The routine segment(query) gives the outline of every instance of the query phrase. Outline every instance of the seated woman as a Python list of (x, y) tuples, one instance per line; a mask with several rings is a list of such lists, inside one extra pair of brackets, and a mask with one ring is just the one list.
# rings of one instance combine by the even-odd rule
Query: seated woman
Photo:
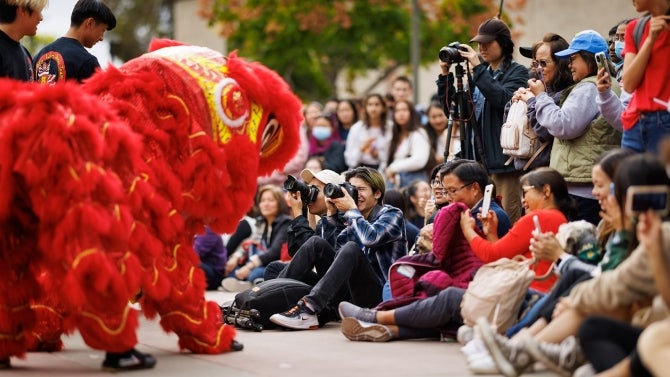
[(592, 171), (592, 177), (594, 185), (593, 193), (600, 203), (602, 219), (597, 228), (598, 250), (592, 252), (594, 259), (586, 261), (566, 252), (560, 245), (556, 236), (551, 232), (535, 234), (531, 242), (530, 249), (536, 259), (554, 261), (556, 271), (560, 276), (559, 281), (550, 294), (540, 299), (528, 313), (514, 326), (507, 331), (508, 338), (515, 335), (518, 331), (532, 324), (529, 330), (531, 334), (536, 333), (549, 322), (555, 305), (558, 299), (569, 292), (570, 288), (577, 282), (591, 276), (599, 275), (601, 271), (613, 269), (628, 255), (635, 245), (631, 245), (631, 219), (626, 216), (622, 217), (622, 205), (614, 195), (613, 191), (615, 174), (621, 161), (634, 153), (626, 149), (615, 149), (603, 153), (596, 161)]
[(427, 181), (423, 180), (413, 180), (403, 191), (404, 197), (406, 202), (405, 221), (411, 223), (418, 228), (422, 228), (425, 224), (426, 219), (424, 210), (425, 206), (431, 195), (431, 188)]
[(265, 266), (271, 262), (280, 259), (282, 248), (287, 241), (288, 235), (287, 231), (291, 218), (288, 214), (289, 210), (282, 189), (273, 185), (267, 185), (260, 188), (256, 197), (256, 202), (261, 213), (256, 222), (259, 239), (251, 241), (247, 248), (247, 254), (242, 257), (234, 255), (226, 266), (226, 272), (229, 277), (225, 278), (222, 283), (224, 290), (231, 292), (239, 292), (251, 287), (254, 282), (262, 279), (264, 274)]
[[(554, 169), (543, 167), (523, 175), (520, 180), (523, 192), (522, 203), (527, 213), (518, 220), (504, 237), (500, 238), (492, 229), (497, 229), (498, 219), (495, 211), (490, 210), (484, 219), (481, 214), (477, 216), (482, 222), (482, 229), (486, 238), (479, 235), (475, 228), (475, 221), (467, 211), (461, 215), (461, 227), (465, 236), (471, 244), (474, 252), (483, 262), (488, 263), (504, 257), (511, 258), (518, 255), (522, 255), (528, 258), (532, 257), (529, 249), (533, 230), (536, 228), (532, 217), (537, 216), (542, 229), (546, 231), (557, 232), (560, 225), (566, 223), (568, 218), (574, 214), (575, 210), (573, 202), (567, 192), (567, 184), (563, 177)], [(555, 276), (544, 280), (534, 280), (529, 287), (545, 294), (552, 287), (555, 281)], [(551, 262), (546, 260), (537, 262), (535, 269), (537, 276), (544, 276), (551, 267)]]

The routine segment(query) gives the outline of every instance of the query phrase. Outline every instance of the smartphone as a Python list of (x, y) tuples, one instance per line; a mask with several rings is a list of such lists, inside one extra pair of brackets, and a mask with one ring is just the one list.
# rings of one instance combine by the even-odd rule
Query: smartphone
[(543, 74), (543, 68), (540, 66), (538, 66), (536, 70), (538, 80), (542, 82), (544, 84), (545, 82)]
[(485, 186), (483, 201), (481, 209), (481, 214), (482, 218), (486, 218), (488, 216), (488, 212), (490, 207), (492, 193), (493, 189), (493, 184), (489, 184)]
[(541, 234), (542, 232), (540, 225), (538, 216), (536, 215), (533, 216), (533, 220), (535, 227), (535, 229), (536, 233)]
[(595, 58), (599, 68), (605, 68), (607, 73), (611, 75), (612, 77), (612, 73), (610, 70), (609, 58), (606, 56), (604, 52), (599, 52), (595, 54)]
[(652, 185), (650, 186), (630, 186), (627, 191), (626, 196), (626, 213), (630, 216), (634, 217), (641, 213), (651, 209), (660, 216), (667, 216), (669, 209), (669, 203), (670, 188), (665, 185)]

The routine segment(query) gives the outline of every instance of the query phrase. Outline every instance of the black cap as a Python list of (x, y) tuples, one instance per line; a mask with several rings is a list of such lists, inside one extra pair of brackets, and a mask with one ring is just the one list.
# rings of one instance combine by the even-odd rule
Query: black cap
[(527, 58), (532, 59), (532, 57), (533, 47), (519, 47), (519, 51), (522, 56)]
[(486, 43), (491, 42), (499, 36), (503, 36), (511, 40), (511, 33), (509, 27), (501, 20), (496, 18), (492, 18), (485, 21), (479, 26), (478, 32), (476, 36), (470, 42), (475, 42)]

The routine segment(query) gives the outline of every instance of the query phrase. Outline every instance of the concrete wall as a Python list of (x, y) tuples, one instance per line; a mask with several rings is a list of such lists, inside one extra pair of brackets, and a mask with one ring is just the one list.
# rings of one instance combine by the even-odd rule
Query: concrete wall
[(210, 27), (206, 21), (197, 14), (199, 0), (175, 0), (174, 5), (174, 34), (176, 40), (190, 44), (207, 47), (225, 53), (227, 49), (225, 39), (219, 36), (216, 27)]

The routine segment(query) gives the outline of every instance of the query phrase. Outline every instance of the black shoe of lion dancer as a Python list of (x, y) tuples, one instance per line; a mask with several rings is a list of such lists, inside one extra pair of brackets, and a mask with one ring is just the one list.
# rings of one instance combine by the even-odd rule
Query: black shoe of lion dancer
[(105, 359), (102, 365), (102, 370), (111, 372), (146, 369), (150, 369), (154, 367), (156, 363), (156, 359), (152, 355), (139, 352), (135, 349), (130, 349), (132, 350), (122, 353), (115, 353), (107, 352)]

